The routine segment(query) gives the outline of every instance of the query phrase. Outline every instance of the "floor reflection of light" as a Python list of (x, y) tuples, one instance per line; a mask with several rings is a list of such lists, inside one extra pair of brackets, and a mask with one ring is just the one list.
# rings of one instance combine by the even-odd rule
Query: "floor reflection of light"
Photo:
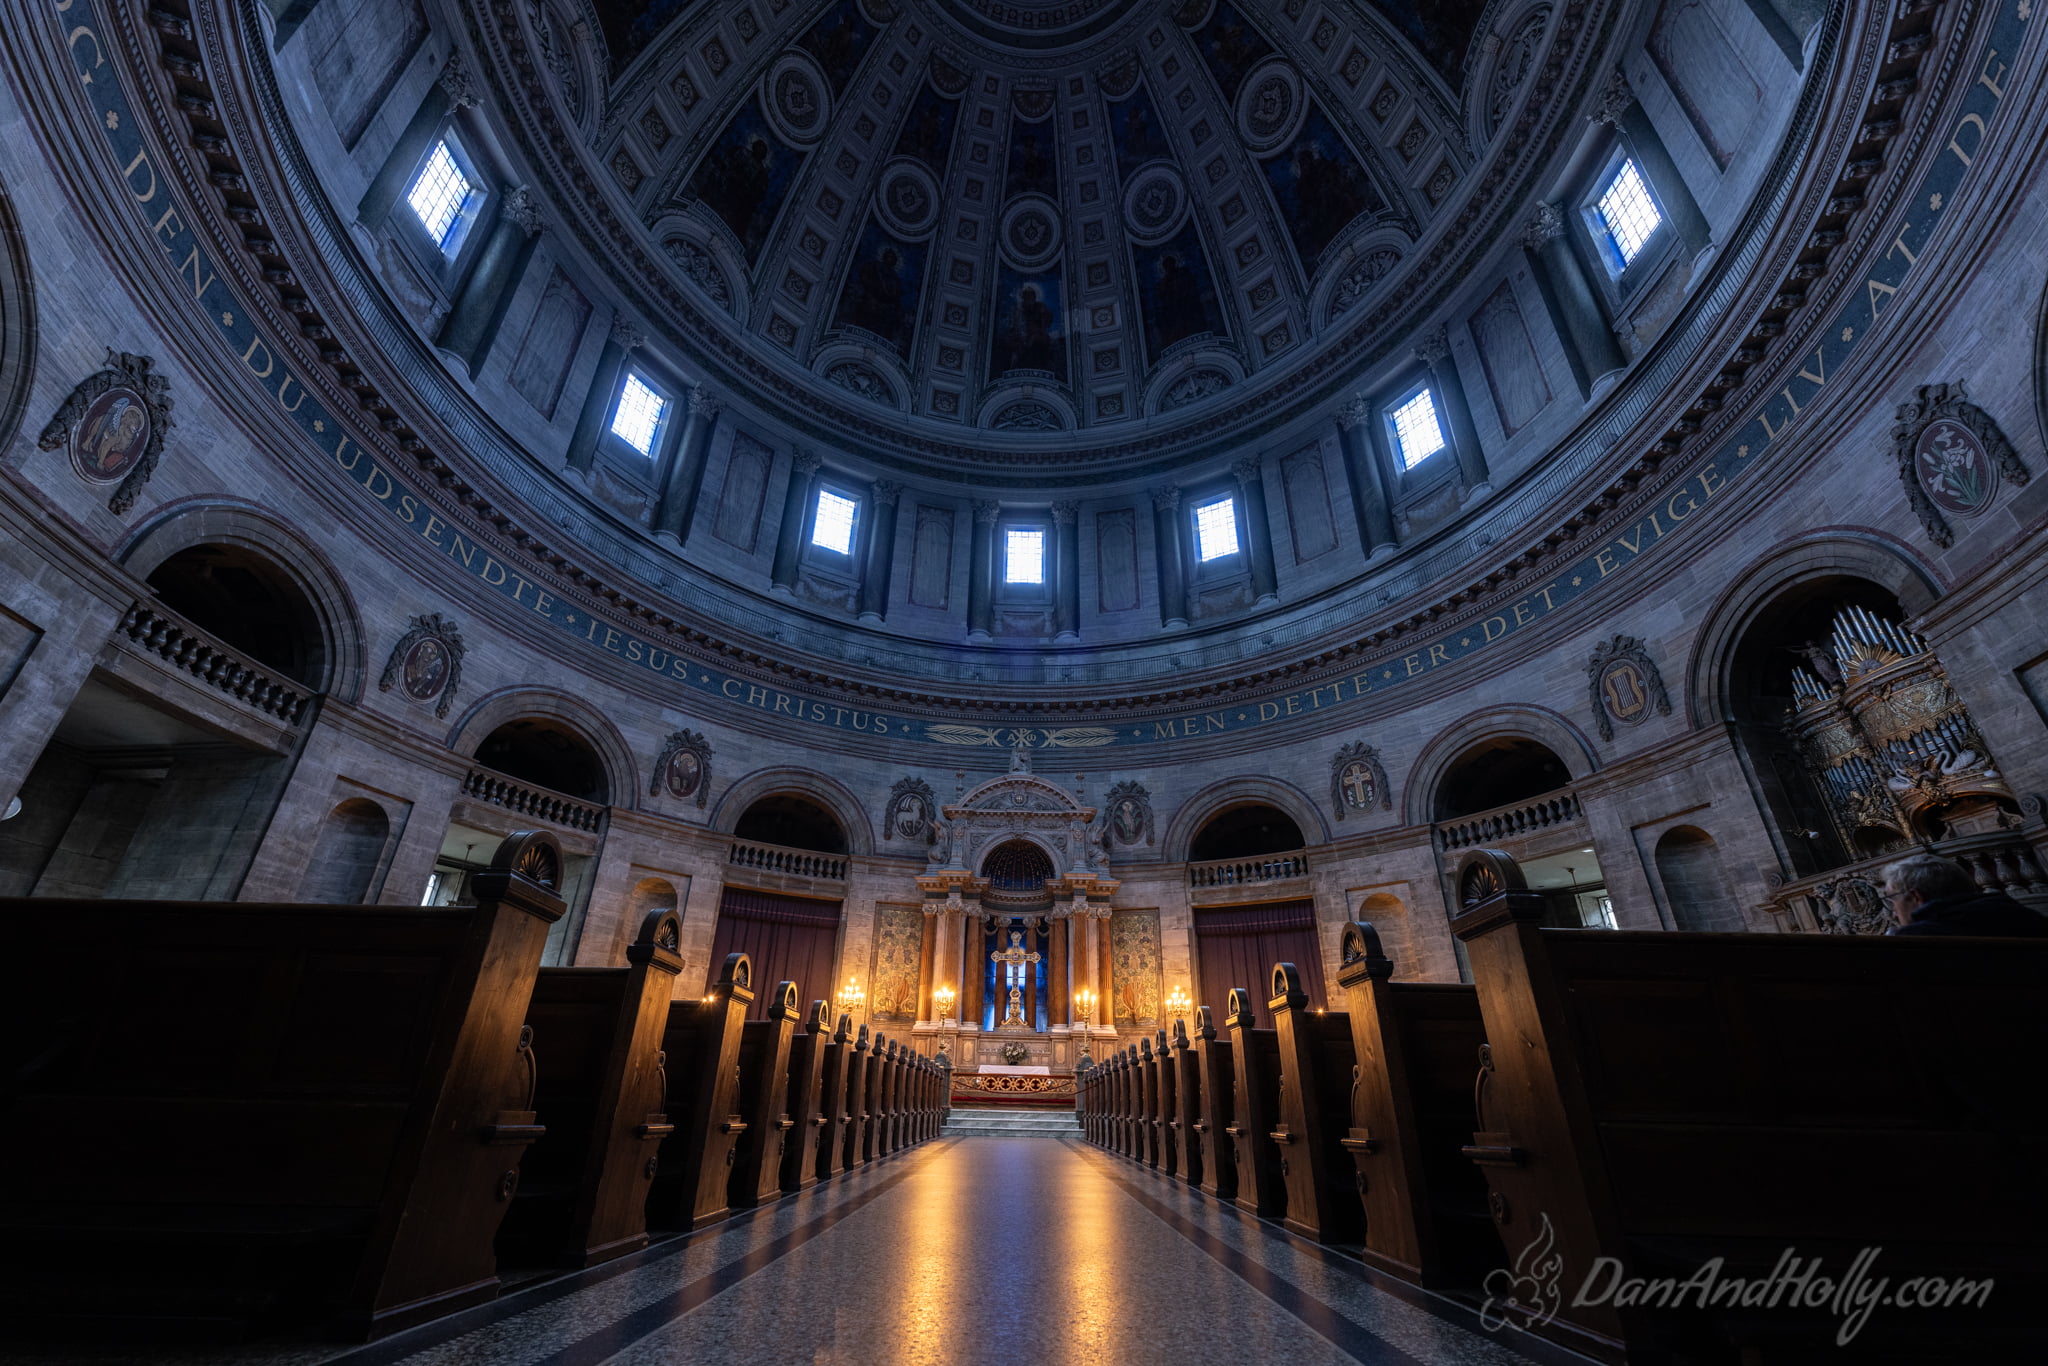
[(977, 1235), (977, 1193), (969, 1182), (973, 1164), (965, 1160), (961, 1144), (929, 1155), (916, 1175), (901, 1187), (898, 1197), (908, 1203), (900, 1224), (907, 1238), (899, 1268), (877, 1267), (872, 1291), (883, 1298), (900, 1329), (897, 1361), (905, 1366), (933, 1366), (973, 1359), (973, 1351), (963, 1351), (976, 1331), (974, 1308), (980, 1299), (970, 1250)]
[(1054, 1359), (1080, 1366), (1097, 1366), (1107, 1360), (1111, 1345), (1117, 1287), (1110, 1244), (1112, 1223), (1105, 1204), (1116, 1196), (1092, 1165), (1068, 1149), (1059, 1168), (1062, 1188), (1054, 1194), (1059, 1214), (1049, 1225), (1057, 1284), (1047, 1286), (1063, 1309), (1070, 1329), (1063, 1356)]

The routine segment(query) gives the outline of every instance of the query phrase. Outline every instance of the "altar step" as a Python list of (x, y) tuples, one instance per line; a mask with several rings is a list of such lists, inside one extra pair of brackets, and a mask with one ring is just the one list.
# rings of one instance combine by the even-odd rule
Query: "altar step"
[(950, 1111), (942, 1132), (944, 1137), (1061, 1137), (1078, 1135), (1079, 1129), (1075, 1113), (1071, 1109), (1047, 1112), (980, 1108), (955, 1107)]

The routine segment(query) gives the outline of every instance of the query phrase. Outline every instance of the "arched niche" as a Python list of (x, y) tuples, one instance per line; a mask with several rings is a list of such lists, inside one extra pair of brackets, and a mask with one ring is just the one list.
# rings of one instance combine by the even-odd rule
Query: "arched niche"
[(627, 902), (627, 913), (623, 921), (625, 925), (636, 926), (652, 911), (675, 911), (680, 919), (683, 910), (676, 887), (665, 878), (647, 877), (636, 882), (629, 894)]
[(1695, 826), (1677, 826), (1661, 834), (1652, 855), (1676, 931), (1721, 932), (1746, 930), (1747, 926), (1725, 870), (1717, 844), (1707, 832)]
[(362, 797), (341, 801), (322, 822), (299, 892), (300, 901), (317, 904), (360, 904), (373, 899), (379, 889), (390, 832), (389, 816), (378, 803)]
[[(456, 723), (451, 737), (452, 750), (510, 777), (597, 804), (629, 809), (635, 806), (639, 790), (636, 768), (630, 749), (609, 718), (581, 698), (547, 689), (512, 688), (496, 691), (478, 700)], [(597, 770), (594, 780), (577, 782), (580, 792), (558, 787), (543, 776), (553, 768), (547, 756), (575, 754), (578, 767)], [(517, 770), (503, 766), (508, 760), (518, 765)]]
[(830, 812), (844, 833), (847, 853), (858, 855), (872, 854), (874, 847), (873, 831), (861, 801), (839, 781), (812, 771), (789, 766), (757, 770), (738, 779), (720, 796), (709, 820), (712, 828), (729, 835), (736, 834), (740, 818), (760, 799), (781, 794), (806, 798)]
[(1296, 851), (1305, 847), (1305, 838), (1297, 822), (1280, 808), (1264, 803), (1247, 803), (1226, 808), (1211, 816), (1195, 834), (1188, 853), (1188, 862), (1201, 862), (1249, 858)]
[(1599, 767), (1589, 739), (1576, 726), (1552, 709), (1533, 706), (1493, 708), (1458, 720), (1435, 736), (1417, 757), (1403, 790), (1404, 814), (1409, 824), (1426, 824), (1440, 819), (1438, 798), (1454, 768), (1472, 763), (1476, 756), (1534, 745), (1564, 769), (1563, 777), (1553, 785), (1559, 788), (1587, 776)]
[(1223, 780), (1201, 789), (1181, 804), (1167, 824), (1162, 842), (1165, 857), (1172, 861), (1189, 861), (1194, 857), (1191, 851), (1197, 835), (1216, 817), (1236, 807), (1263, 805), (1276, 809), (1295, 823), (1307, 847), (1327, 843), (1332, 836), (1324, 814), (1309, 795), (1291, 784), (1270, 777), (1239, 777)]
[(163, 605), (256, 660), (322, 692), (349, 702), (360, 699), (366, 672), (365, 642), (358, 610), (342, 576), (297, 530), (263, 510), (236, 503), (212, 501), (175, 505), (139, 528), (117, 556)]
[(735, 838), (751, 842), (832, 854), (848, 853), (845, 827), (830, 809), (804, 794), (774, 793), (757, 799), (741, 812), (733, 832)]

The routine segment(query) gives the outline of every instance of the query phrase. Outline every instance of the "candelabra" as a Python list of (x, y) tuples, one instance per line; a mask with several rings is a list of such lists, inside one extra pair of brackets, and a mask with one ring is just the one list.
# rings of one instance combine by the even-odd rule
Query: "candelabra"
[(1165, 1005), (1168, 1015), (1178, 1022), (1183, 1021), (1192, 1008), (1191, 999), (1183, 988), (1176, 986), (1167, 998)]
[(1090, 1047), (1089, 1020), (1095, 998), (1094, 992), (1087, 988), (1081, 988), (1075, 992), (1074, 1002), (1079, 1028), (1080, 1045), (1077, 1063), (1084, 1064), (1091, 1062)]
[(951, 1010), (957, 994), (953, 988), (945, 984), (933, 990), (933, 999), (942, 1026), (951, 1023)]
[(859, 986), (857, 977), (850, 975), (846, 982), (837, 992), (835, 998), (839, 1011), (857, 1023), (856, 1017), (860, 1014), (865, 1000), (865, 993)]

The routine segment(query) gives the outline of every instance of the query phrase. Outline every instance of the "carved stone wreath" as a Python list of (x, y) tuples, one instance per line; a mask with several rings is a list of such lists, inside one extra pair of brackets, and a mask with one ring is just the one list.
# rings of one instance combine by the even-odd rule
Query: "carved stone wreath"
[(1991, 507), (2001, 475), (2022, 486), (2032, 475), (1993, 419), (1968, 400), (1962, 381), (1917, 387), (1914, 402), (1899, 405), (1892, 433), (1894, 457), (1906, 494), (1931, 542), (1945, 549), (1953, 543), (1953, 533), (1943, 512), (1973, 517)]
[(127, 513), (154, 472), (172, 421), (170, 414), (173, 403), (166, 378), (152, 372), (153, 358), (107, 349), (105, 367), (83, 379), (70, 393), (38, 437), (38, 446), (45, 451), (70, 446), (74, 468), (88, 483), (118, 483), (107, 505), (116, 516)]
[(1331, 801), (1336, 817), (1342, 820), (1352, 811), (1365, 812), (1376, 806), (1383, 810), (1392, 810), (1391, 786), (1376, 748), (1362, 741), (1342, 746), (1331, 758)]
[(711, 782), (713, 751), (706, 738), (698, 732), (686, 728), (670, 734), (654, 764), (649, 796), (667, 794), (678, 800), (694, 798), (694, 804), (700, 809), (705, 807)]
[(1613, 740), (1615, 722), (1633, 726), (1646, 721), (1653, 707), (1658, 715), (1669, 715), (1673, 708), (1658, 668), (1640, 639), (1620, 634), (1596, 647), (1587, 666), (1590, 702), (1602, 740)]
[(380, 692), (398, 688), (413, 701), (435, 704), (435, 716), (445, 720), (459, 687), (464, 646), (458, 628), (435, 613), (411, 617), (409, 629), (393, 649), (378, 683)]

